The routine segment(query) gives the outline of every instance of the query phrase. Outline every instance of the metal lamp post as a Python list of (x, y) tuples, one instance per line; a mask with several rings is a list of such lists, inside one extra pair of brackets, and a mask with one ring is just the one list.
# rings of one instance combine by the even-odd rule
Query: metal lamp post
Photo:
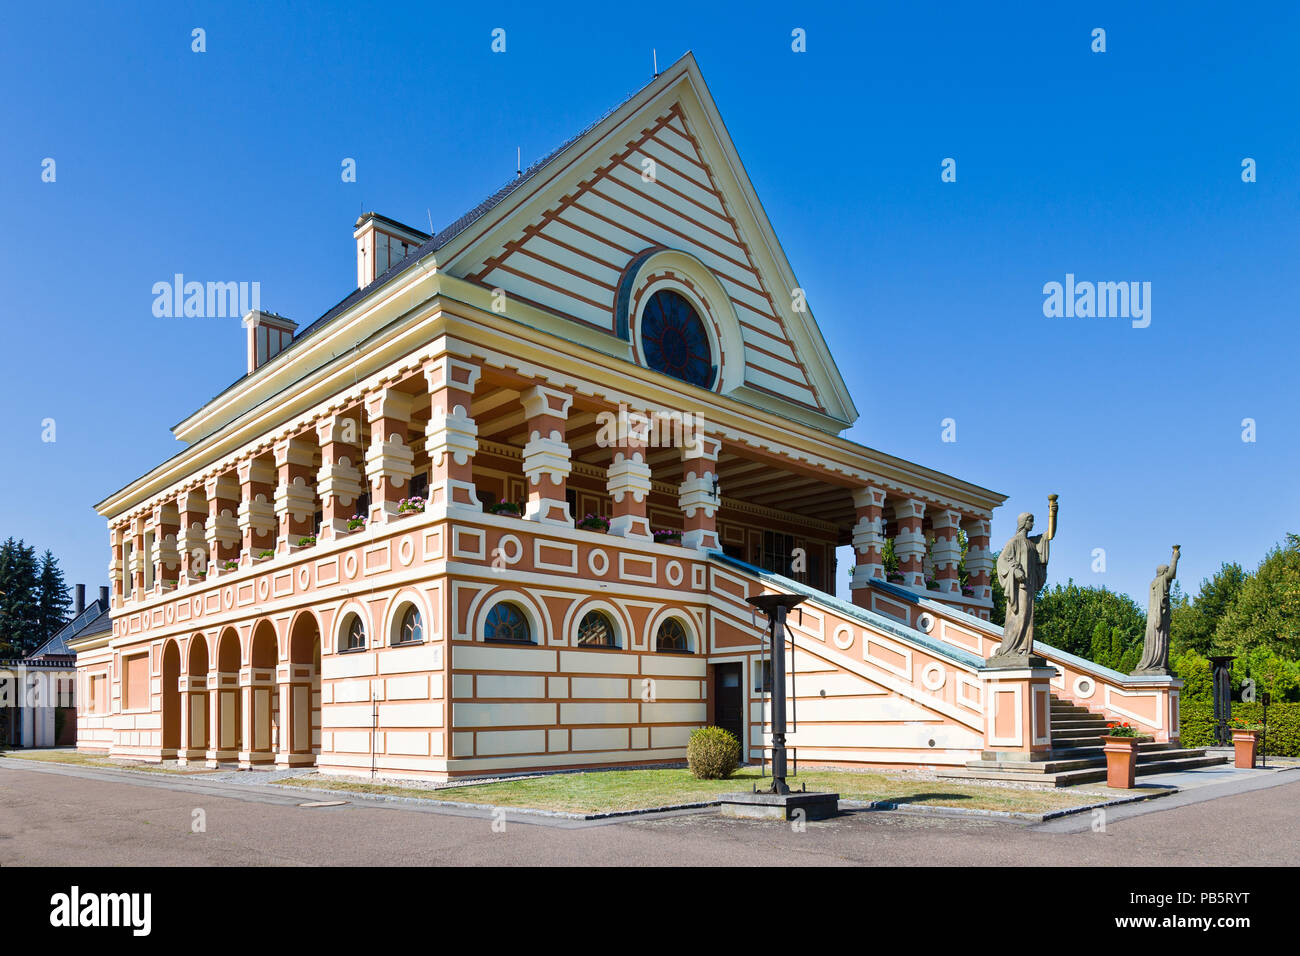
[(768, 618), (768, 628), (772, 652), (771, 720), (773, 733), (773, 779), (770, 792), (777, 794), (788, 794), (790, 790), (787, 784), (786, 721), (785, 623), (789, 610), (803, 602), (803, 596), (791, 594), (769, 594), (749, 598), (748, 603), (762, 610)]

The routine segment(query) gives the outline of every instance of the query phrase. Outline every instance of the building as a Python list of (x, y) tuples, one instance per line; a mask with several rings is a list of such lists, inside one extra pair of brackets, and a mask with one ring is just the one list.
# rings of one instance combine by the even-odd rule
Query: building
[[(111, 541), (112, 639), (77, 646), (82, 701), (79, 746), (128, 757), (243, 766), (314, 764), (326, 773), (369, 771), (438, 777), (545, 768), (650, 764), (682, 759), (689, 731), (709, 722), (733, 729), (753, 759), (768, 745), (763, 637), (744, 598), (764, 590), (801, 589), (809, 597), (792, 628), (799, 757), (837, 764), (958, 765), (987, 748), (986, 729), (1027, 739), (1048, 694), (1030, 683), (1009, 688), (1023, 716), (988, 716), (980, 656), (992, 648), (989, 522), (1003, 495), (839, 437), (858, 414), (691, 55), (434, 236), (371, 213), (356, 223), (358, 289), (308, 327), (260, 310), (247, 315), (247, 374), (173, 428), (186, 449), (99, 503)], [(1074, 662), (1051, 692), (1096, 705), (1113, 686), (1158, 733), (1177, 736), (1176, 695)], [(837, 545), (855, 547), (851, 604), (833, 599)], [(899, 581), (884, 580), (885, 539), (899, 559)]]
[(75, 745), (77, 728), (75, 654), (70, 644), (97, 638), (107, 641), (112, 634), (108, 587), (101, 587), (99, 599), (88, 607), (85, 603), (85, 584), (75, 586), (73, 617), (26, 659), (0, 661), (0, 745), (25, 748)]

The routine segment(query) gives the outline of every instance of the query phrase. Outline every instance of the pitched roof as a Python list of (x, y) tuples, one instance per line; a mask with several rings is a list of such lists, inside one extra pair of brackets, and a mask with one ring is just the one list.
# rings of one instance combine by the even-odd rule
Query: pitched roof
[(71, 621), (67, 623), (31, 654), (28, 659), (52, 656), (75, 656), (75, 652), (69, 646), (69, 641), (75, 640), (81, 634), (96, 633), (112, 626), (108, 603), (97, 599)]
[[(587, 126), (531, 165), (458, 218), (415, 248), (364, 287), (355, 289), (315, 320), (300, 330), (277, 356), (290, 352), (313, 333), (361, 301), (378, 292), (419, 260), (441, 249), (517, 190), (526, 184), (567, 150), (642, 91), (644, 86), (634, 91)], [(253, 372), (249, 372), (237, 379), (202, 406), (200, 410), (214, 401)]]

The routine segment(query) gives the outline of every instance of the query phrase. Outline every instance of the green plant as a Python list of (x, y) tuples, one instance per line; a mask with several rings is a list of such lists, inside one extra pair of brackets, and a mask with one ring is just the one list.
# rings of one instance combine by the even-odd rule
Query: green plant
[(1228, 720), (1228, 726), (1230, 730), (1239, 731), (1253, 731), (1258, 732), (1264, 730), (1264, 724), (1242, 717), (1234, 717)]
[(503, 500), (487, 506), (487, 511), (493, 514), (510, 514), (517, 515), (522, 513), (522, 508), (517, 503), (509, 502)]
[(402, 513), (421, 512), (425, 510), (426, 501), (423, 497), (417, 496), (401, 499), (398, 505), (398, 514)]
[(599, 515), (588, 513), (577, 524), (578, 529), (579, 528), (604, 532), (608, 532), (610, 525), (610, 520), (606, 517)]
[(688, 767), (695, 777), (701, 779), (723, 779), (728, 777), (739, 767), (740, 753), (740, 743), (733, 734), (719, 727), (710, 726), (696, 729), (691, 733), (687, 748)]
[(263, 559), (270, 558), (274, 557), (274, 549), (266, 549), (259, 553), (258, 557)]
[(223, 570), (237, 570), (238, 566), (238, 562), (233, 560), (227, 560), (223, 565)]
[[(1260, 737), (1260, 752), (1272, 756), (1285, 756), (1300, 757), (1300, 702), (1272, 703), (1267, 709), (1267, 729)], [(1214, 746), (1214, 729), (1213, 706), (1210, 701), (1181, 701), (1180, 706), (1180, 745), (1187, 748)], [(1232, 717), (1263, 725), (1264, 707), (1258, 702), (1232, 702)]]
[(301, 547), (311, 546), (316, 544), (317, 540), (315, 535), (307, 535), (309, 536), (304, 536), (299, 539), (298, 544)]
[(1131, 738), (1139, 736), (1137, 729), (1127, 722), (1119, 723), (1121, 722), (1112, 721), (1107, 724), (1108, 729), (1107, 736), (1114, 737)]
[(667, 543), (680, 541), (683, 532), (670, 529), (661, 529), (652, 531), (653, 538), (656, 542)]
[(356, 515), (347, 520), (347, 529), (351, 531), (365, 528), (368, 520), (365, 516), (360, 515)]

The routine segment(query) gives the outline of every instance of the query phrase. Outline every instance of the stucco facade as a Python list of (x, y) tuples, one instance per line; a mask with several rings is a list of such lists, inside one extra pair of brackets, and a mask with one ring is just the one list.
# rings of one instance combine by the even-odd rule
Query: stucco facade
[[(646, 764), (682, 759), (689, 731), (708, 722), (734, 726), (753, 760), (767, 745), (762, 633), (744, 599), (763, 590), (802, 589), (809, 598), (791, 629), (800, 758), (842, 764), (957, 765), (988, 748), (984, 654), (991, 646), (989, 521), (1001, 494), (838, 437), (858, 414), (690, 56), (449, 228), (431, 236), (373, 214), (356, 225), (359, 289), (307, 329), (267, 312), (248, 315), (248, 374), (173, 429), (187, 448), (97, 505), (110, 531), (113, 635), (79, 651), (79, 746), (122, 756), (213, 765), (314, 764), (323, 771), (449, 776), (529, 769)], [(834, 600), (835, 547), (854, 546), (853, 604)], [(1167, 688), (1159, 700), (1126, 696), (1130, 710), (1177, 734)], [(1124, 680), (1072, 663), (1060, 691), (1080, 697), (1080, 679), (1126, 694)], [(886, 583), (882, 556), (887, 538), (899, 560), (900, 581)]]

